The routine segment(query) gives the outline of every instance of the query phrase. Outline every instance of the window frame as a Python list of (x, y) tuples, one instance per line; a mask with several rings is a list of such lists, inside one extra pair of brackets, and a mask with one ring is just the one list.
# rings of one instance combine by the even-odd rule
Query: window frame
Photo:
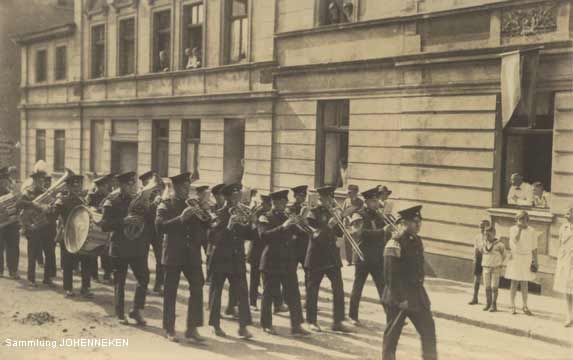
[[(63, 81), (67, 80), (68, 76), (68, 55), (67, 48), (68, 50), (67, 44), (61, 44), (55, 46), (54, 57), (54, 81)], [(63, 75), (59, 77), (59, 71), (61, 65), (58, 60), (60, 59), (58, 55), (58, 51), (62, 49), (64, 50), (63, 65)]]
[[(48, 80), (48, 49), (44, 47), (40, 48), (35, 49), (35, 75), (34, 77), (35, 83), (46, 83)], [(42, 65), (43, 71), (43, 76), (40, 80), (39, 73), (40, 75), (39, 60), (39, 54), (43, 52), (43, 67)]]
[(207, 5), (208, 1), (200, 0), (182, 1), (180, 10), (181, 18), (180, 24), (181, 28), (180, 45), (180, 54), (181, 70), (197, 70), (195, 69), (187, 69), (186, 66), (187, 64), (185, 56), (185, 42), (186, 38), (185, 31), (187, 30), (185, 24), (188, 27), (190, 27), (184, 20), (185, 11), (186, 7), (191, 7), (199, 5), (202, 5), (202, 21), (200, 25), (193, 25), (192, 27), (200, 27), (202, 32), (201, 41), (201, 67), (204, 67), (206, 56), (205, 58), (206, 38), (206, 25)]
[(157, 40), (156, 25), (157, 18), (155, 17), (160, 13), (169, 12), (169, 50), (168, 55), (169, 67), (169, 71), (173, 71), (173, 55), (174, 51), (173, 47), (174, 35), (174, 20), (173, 16), (174, 10), (170, 7), (159, 7), (152, 10), (151, 13), (151, 28), (150, 45), (151, 52), (150, 57), (151, 73), (158, 73), (163, 72), (162, 69), (159, 69), (159, 53), (157, 45), (158, 44)]
[[(251, 32), (251, 1), (246, 0), (246, 15), (238, 16), (233, 16), (233, 4), (235, 0), (226, 0), (223, 9), (223, 25), (224, 27), (222, 33), (223, 37), (222, 46), (223, 55), (222, 53), (223, 64), (226, 65), (239, 64), (245, 61), (248, 61), (250, 56)], [(245, 20), (245, 26), (241, 28), (241, 35), (239, 43), (243, 43), (242, 38), (246, 42), (244, 52), (244, 57), (237, 60), (238, 61), (233, 61), (231, 57), (232, 56), (231, 51), (233, 22), (239, 19), (240, 20)], [(246, 31), (246, 37), (242, 36), (245, 35), (243, 31)]]
[[(337, 99), (321, 100), (317, 101), (317, 113), (316, 124), (317, 128), (316, 135), (315, 180), (315, 187), (325, 186), (324, 178), (325, 174), (325, 156), (326, 152), (325, 148), (326, 144), (326, 138), (327, 134), (347, 134), (347, 167), (348, 165), (349, 144), (350, 134), (350, 99), (345, 98), (343, 99)], [(346, 126), (340, 124), (337, 126), (325, 126), (325, 109), (328, 103), (336, 103), (334, 102), (341, 104), (339, 106), (343, 106), (347, 109), (346, 116), (348, 116), (348, 125)]]
[[(167, 177), (169, 172), (169, 157), (170, 153), (169, 149), (170, 127), (171, 125), (169, 119), (153, 119), (152, 122), (152, 156), (151, 166), (152, 170), (156, 172), (163, 177)], [(166, 162), (166, 173), (161, 173), (160, 164), (159, 160), (159, 155), (158, 151), (160, 143), (165, 144), (167, 149)], [(167, 135), (165, 137), (159, 136), (158, 131), (161, 126), (159, 125), (165, 125), (167, 131)]]
[[(100, 79), (106, 77), (108, 68), (107, 63), (107, 27), (105, 23), (95, 23), (90, 26), (90, 41), (89, 46), (90, 46), (89, 69), (89, 79)], [(95, 45), (94, 35), (95, 29), (102, 27), (103, 41), (103, 49), (101, 57), (102, 57), (101, 61), (103, 65), (103, 69), (101, 73), (98, 77), (95, 74), (94, 62), (95, 58)]]
[[(53, 168), (55, 173), (61, 173), (65, 171), (66, 146), (66, 129), (54, 129), (54, 139), (53, 137), (54, 144), (54, 157)], [(62, 145), (61, 164), (59, 164), (58, 147), (58, 135), (62, 133)]]
[[(128, 16), (117, 18), (117, 63), (116, 67), (118, 76), (126, 76), (133, 75), (137, 74), (137, 67), (138, 29), (137, 17), (134, 15), (128, 15)], [(133, 21), (133, 33), (131, 41), (133, 42), (132, 67), (132, 72), (123, 72), (123, 57), (125, 50), (124, 45), (124, 38), (122, 34), (122, 25), (130, 20)]]
[[(186, 172), (190, 172), (195, 174), (199, 174), (199, 167), (201, 135), (201, 129), (202, 123), (201, 119), (197, 118), (192, 118), (188, 119), (183, 119), (181, 125), (181, 161), (180, 168), (182, 173)], [(188, 153), (188, 146), (193, 145), (195, 148), (194, 154), (195, 156), (193, 169), (189, 169), (187, 165), (188, 161), (187, 155)], [(193, 122), (198, 122), (198, 137), (190, 138), (190, 128), (189, 124)]]
[[(314, 28), (329, 26), (336, 26), (346, 24), (354, 23), (359, 21), (360, 0), (315, 0), (314, 15)], [(353, 11), (352, 18), (349, 22), (343, 22), (328, 24), (322, 24), (323, 20), (324, 14), (322, 14), (323, 9), (322, 8), (324, 2), (337, 1), (339, 4), (343, 4), (347, 2), (352, 3), (354, 7)]]
[[(36, 141), (35, 146), (35, 156), (36, 162), (40, 160), (46, 161), (46, 129), (36, 129), (35, 136), (36, 136), (35, 141)], [(39, 139), (42, 138), (42, 146), (40, 149), (40, 143)], [(41, 152), (43, 156), (39, 156)], [(38, 136), (43, 133), (43, 136)]]

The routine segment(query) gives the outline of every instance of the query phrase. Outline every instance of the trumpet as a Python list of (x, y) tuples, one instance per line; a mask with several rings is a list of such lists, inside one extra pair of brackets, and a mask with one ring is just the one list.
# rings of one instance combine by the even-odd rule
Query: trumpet
[(341, 216), (343, 209), (337, 204), (335, 199), (332, 199), (332, 205), (326, 207), (331, 215), (336, 221), (338, 228), (343, 232), (343, 237), (347, 239), (356, 254), (360, 258), (363, 262), (365, 258), (363, 253), (359, 246), (359, 245), (353, 237), (350, 231), (346, 227)]

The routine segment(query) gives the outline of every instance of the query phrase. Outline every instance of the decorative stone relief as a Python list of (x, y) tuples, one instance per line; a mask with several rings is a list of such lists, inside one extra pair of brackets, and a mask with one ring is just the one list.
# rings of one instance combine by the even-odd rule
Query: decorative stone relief
[(557, 16), (557, 4), (539, 4), (534, 6), (522, 8), (514, 8), (503, 10), (502, 17), (501, 31), (503, 35), (516, 36), (525, 36), (554, 31), (556, 30)]

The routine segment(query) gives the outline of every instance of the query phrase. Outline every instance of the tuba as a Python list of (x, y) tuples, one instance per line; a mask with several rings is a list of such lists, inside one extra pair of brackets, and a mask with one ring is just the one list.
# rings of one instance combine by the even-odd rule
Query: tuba
[(154, 176), (150, 182), (141, 190), (131, 202), (128, 208), (128, 212), (127, 216), (124, 220), (123, 234), (127, 239), (132, 240), (138, 239), (143, 233), (145, 229), (145, 215), (165, 185), (162, 180), (157, 176)]
[(18, 213), (17, 209), (16, 204), (20, 197), (18, 193), (14, 192), (10, 192), (10, 193), (0, 196), (0, 229), (10, 224), (18, 222)]
[[(35, 207), (28, 207), (30, 208), (23, 209), (21, 213), (21, 222), (23, 227), (26, 232), (32, 232), (48, 224), (49, 222), (47, 215), (42, 209)], [(74, 175), (73, 171), (66, 169), (64, 175), (47, 190), (32, 201), (35, 205), (46, 206), (51, 205), (55, 200), (58, 193), (67, 190), (66, 179)]]

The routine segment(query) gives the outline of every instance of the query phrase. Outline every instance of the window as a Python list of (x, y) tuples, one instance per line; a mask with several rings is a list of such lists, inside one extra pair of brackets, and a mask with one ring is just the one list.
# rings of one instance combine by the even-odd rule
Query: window
[(513, 173), (518, 173), (523, 176), (525, 182), (531, 184), (539, 181), (543, 186), (545, 191), (550, 192), (551, 188), (553, 133), (553, 109), (554, 93), (537, 93), (536, 98), (536, 106), (535, 115), (531, 121), (517, 112), (504, 129), (503, 176), (504, 189), (502, 198), (503, 203), (507, 204), (507, 197), (510, 187), (510, 178)]
[(192, 120), (183, 120), (182, 125), (182, 139), (181, 143), (182, 147), (181, 154), (181, 172), (190, 172), (194, 174), (198, 174), (199, 164), (199, 150), (201, 127), (201, 120), (194, 119)]
[(91, 120), (90, 139), (90, 168), (91, 172), (98, 174), (102, 174), (105, 172), (103, 164), (103, 151), (102, 151), (104, 143), (104, 120)]
[(227, 0), (227, 42), (225, 58), (227, 63), (235, 63), (243, 61), (247, 56), (248, 26), (248, 0)]
[(38, 129), (37, 131), (36, 129), (36, 161), (42, 160), (46, 161), (46, 131), (42, 129)]
[(158, 72), (165, 71), (169, 71), (170, 66), (171, 44), (171, 14), (170, 10), (155, 12), (153, 19), (153, 71)]
[(201, 67), (202, 62), (203, 44), (203, 21), (204, 7), (202, 2), (199, 2), (184, 6), (183, 10), (182, 29), (182, 49), (184, 50), (182, 56), (182, 68), (188, 69)]
[(47, 52), (44, 48), (43, 50), (38, 50), (36, 53), (36, 82), (42, 82), (46, 81), (47, 77)]
[(349, 121), (349, 100), (330, 100), (328, 101), (319, 101), (318, 106), (318, 121), (317, 162), (317, 185), (322, 186), (329, 185), (339, 187), (346, 185), (346, 180), (348, 157)]
[(153, 141), (152, 169), (164, 178), (168, 175), (169, 135), (169, 120), (153, 120), (153, 129), (152, 133)]
[(66, 46), (60, 46), (56, 47), (55, 58), (55, 80), (65, 80), (67, 76), (67, 50)]
[(55, 130), (54, 133), (54, 171), (59, 172), (63, 172), (65, 169), (65, 130)]
[(136, 171), (138, 162), (138, 133), (139, 129), (137, 120), (112, 120), (111, 149), (111, 170), (113, 173), (117, 173), (129, 171)]
[(356, 7), (354, 3), (357, 0), (318, 0), (317, 7), (317, 19), (318, 25), (328, 25), (351, 22), (356, 20), (355, 9)]
[(105, 25), (98, 25), (92, 27), (91, 40), (91, 78), (100, 78), (105, 76)]
[(133, 74), (135, 71), (135, 22), (134, 18), (120, 20), (119, 27), (119, 76), (124, 75)]

